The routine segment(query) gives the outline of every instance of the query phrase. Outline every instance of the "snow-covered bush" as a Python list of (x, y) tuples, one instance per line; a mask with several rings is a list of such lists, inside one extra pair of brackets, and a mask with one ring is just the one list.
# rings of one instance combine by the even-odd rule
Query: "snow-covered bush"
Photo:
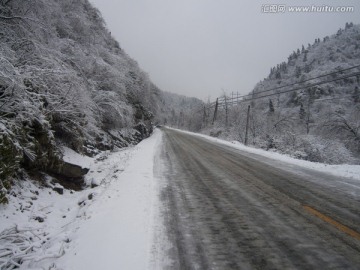
[(0, 122), (0, 154), (1, 152), (0, 159), (0, 204), (8, 202), (6, 196), (8, 190), (10, 189), (11, 185), (12, 178), (16, 172), (19, 168), (22, 157), (22, 152), (19, 145), (16, 140), (15, 135), (9, 130), (7, 128), (4, 124)]
[(324, 132), (324, 137), (328, 138), (330, 137), (335, 138), (342, 141), (347, 148), (351, 150), (355, 153), (360, 154), (360, 105), (356, 105), (356, 106), (348, 108), (344, 106), (338, 106), (334, 108), (329, 109), (327, 117), (321, 124), (319, 128), (320, 132)]
[(350, 164), (356, 162), (351, 152), (345, 147), (344, 143), (337, 140), (327, 140), (320, 137), (311, 135), (306, 136), (301, 136), (298, 140), (296, 147), (296, 151), (294, 151), (296, 157), (307, 160), (315, 162), (320, 162), (330, 164)]

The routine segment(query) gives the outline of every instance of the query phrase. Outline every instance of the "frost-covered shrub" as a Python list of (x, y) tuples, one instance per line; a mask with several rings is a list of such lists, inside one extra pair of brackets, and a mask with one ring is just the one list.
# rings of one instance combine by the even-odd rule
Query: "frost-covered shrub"
[(337, 140), (327, 140), (317, 136), (308, 135), (306, 136), (301, 136), (298, 140), (296, 147), (297, 152), (293, 152), (298, 156), (296, 157), (315, 162), (321, 162), (329, 164), (353, 163), (355, 160), (351, 152), (345, 147), (343, 143)]
[(222, 133), (223, 131), (221, 129), (217, 128), (216, 130), (216, 128), (211, 130), (210, 131), (209, 135), (213, 137), (219, 137)]
[(344, 163), (353, 164), (357, 162), (350, 150), (341, 141), (332, 139), (325, 139), (319, 136), (309, 135), (302, 135), (296, 136), (284, 135), (282, 136), (275, 136), (257, 137), (253, 142), (254, 146), (270, 151), (273, 151), (288, 155), (298, 159), (308, 160), (308, 161), (325, 163), (330, 164), (342, 164)]
[(11, 178), (16, 172), (19, 168), (22, 157), (22, 152), (20, 147), (16, 140), (15, 136), (12, 132), (8, 130), (4, 124), (0, 122), (0, 203), (7, 203), (6, 193), (11, 186)]
[(258, 148), (265, 149), (265, 150), (267, 149), (267, 145), (266, 141), (259, 137), (256, 137), (251, 140), (252, 145), (253, 145)]
[(30, 128), (30, 135), (34, 138), (32, 139), (34, 154), (35, 152), (35, 160), (29, 160), (28, 158), (29, 165), (44, 170), (50, 170), (57, 169), (57, 167), (62, 165), (61, 160), (61, 155), (55, 142), (55, 138), (53, 134), (47, 121), (41, 121), (38, 119), (34, 119)]
[(121, 128), (128, 127), (133, 125), (133, 116), (134, 118), (133, 108), (121, 100), (121, 98), (119, 94), (115, 92), (111, 91), (99, 91), (94, 95), (94, 100), (98, 106), (98, 111), (102, 119), (102, 128), (105, 130), (109, 130), (117, 128)]

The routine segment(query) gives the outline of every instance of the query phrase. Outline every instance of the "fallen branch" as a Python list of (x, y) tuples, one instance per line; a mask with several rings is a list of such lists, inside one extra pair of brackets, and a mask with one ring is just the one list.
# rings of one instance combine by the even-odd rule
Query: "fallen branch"
[(0, 269), (5, 270), (19, 268), (25, 261), (30, 262), (38, 262), (42, 260), (54, 258), (59, 258), (65, 254), (63, 244), (57, 253), (42, 255), (44, 253), (43, 246), (47, 241), (46, 234), (43, 238), (34, 232), (34, 231), (39, 229), (28, 229), (20, 230), (15, 224), (15, 226), (5, 230), (0, 233)]

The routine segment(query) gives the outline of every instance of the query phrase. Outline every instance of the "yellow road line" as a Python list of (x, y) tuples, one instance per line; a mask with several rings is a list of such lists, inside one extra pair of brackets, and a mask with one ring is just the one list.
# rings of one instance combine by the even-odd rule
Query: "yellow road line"
[(324, 221), (332, 225), (338, 229), (339, 230), (349, 235), (358, 240), (360, 240), (360, 233), (359, 233), (344, 225), (321, 213), (315, 209), (309, 206), (305, 205), (304, 204), (303, 208), (310, 213), (314, 215)]

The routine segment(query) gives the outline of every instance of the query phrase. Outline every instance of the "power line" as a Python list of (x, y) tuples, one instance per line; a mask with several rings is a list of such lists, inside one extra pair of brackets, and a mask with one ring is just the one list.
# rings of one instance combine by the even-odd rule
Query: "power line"
[[(248, 99), (240, 100), (238, 103), (251, 101), (254, 100), (258, 99), (282, 94), (296, 91), (311, 88), (320, 85), (332, 82), (341, 80), (352, 77), (359, 76), (360, 74), (360, 72), (357, 72), (355, 73), (341, 77), (330, 80), (323, 81), (309, 85), (304, 86), (275, 93), (259, 96)], [(247, 94), (246, 96), (248, 96)], [(222, 102), (221, 103), (222, 105)]]
[(261, 98), (277, 95), (281, 94), (286, 93), (292, 92), (304, 89), (312, 88), (312, 87), (328, 83), (341, 80), (360, 75), (360, 72), (356, 72), (358, 73), (355, 73), (338, 78), (330, 80), (320, 82), (305, 86), (287, 90), (276, 93), (264, 95), (265, 96), (254, 97), (250, 99), (246, 99), (246, 101), (249, 101)]
[[(306, 80), (298, 82), (277, 87), (261, 91), (258, 92), (240, 96), (237, 96), (233, 98), (229, 98), (226, 100), (230, 101), (230, 104), (245, 102), (253, 100), (272, 96), (281, 94), (300, 90), (309, 88), (327, 83), (336, 81), (360, 75), (360, 72), (355, 73), (338, 78), (333, 79), (319, 82), (289, 90), (279, 92), (266, 95), (263, 96), (253, 97), (250, 99), (246, 99), (238, 100), (241, 98), (245, 98), (249, 96), (253, 96), (255, 94), (260, 94), (280, 89), (287, 87), (293, 86), (298, 84), (302, 84), (309, 81), (329, 76), (334, 75), (338, 73), (342, 73), (353, 69), (360, 68), (360, 64), (352, 67), (340, 70), (335, 71), (325, 74), (310, 78)], [(215, 102), (212, 102), (206, 106), (208, 110), (209, 109), (212, 108), (215, 104)], [(219, 103), (223, 103), (223, 98), (219, 97)], [(195, 112), (198, 112), (204, 109), (202, 108), (199, 110)], [(236, 100), (238, 101), (233, 101)]]
[[(338, 73), (342, 73), (356, 68), (360, 68), (360, 65), (357, 65), (352, 67), (340, 70), (325, 74), (314, 77), (301, 81), (273, 88), (261, 91), (259, 91), (255, 93), (254, 94), (259, 94), (280, 89), (287, 87), (293, 86), (299, 84), (300, 84), (317, 79), (337, 74)], [(233, 98), (229, 98), (229, 100), (241, 98), (254, 95), (252, 92), (251, 94), (241, 95), (243, 96), (238, 96)]]
[(341, 97), (335, 97), (320, 99), (313, 100), (313, 102), (325, 101), (332, 100), (346, 99), (355, 97), (359, 97), (360, 95), (360, 94), (356, 94), (358, 95), (349, 95)]

